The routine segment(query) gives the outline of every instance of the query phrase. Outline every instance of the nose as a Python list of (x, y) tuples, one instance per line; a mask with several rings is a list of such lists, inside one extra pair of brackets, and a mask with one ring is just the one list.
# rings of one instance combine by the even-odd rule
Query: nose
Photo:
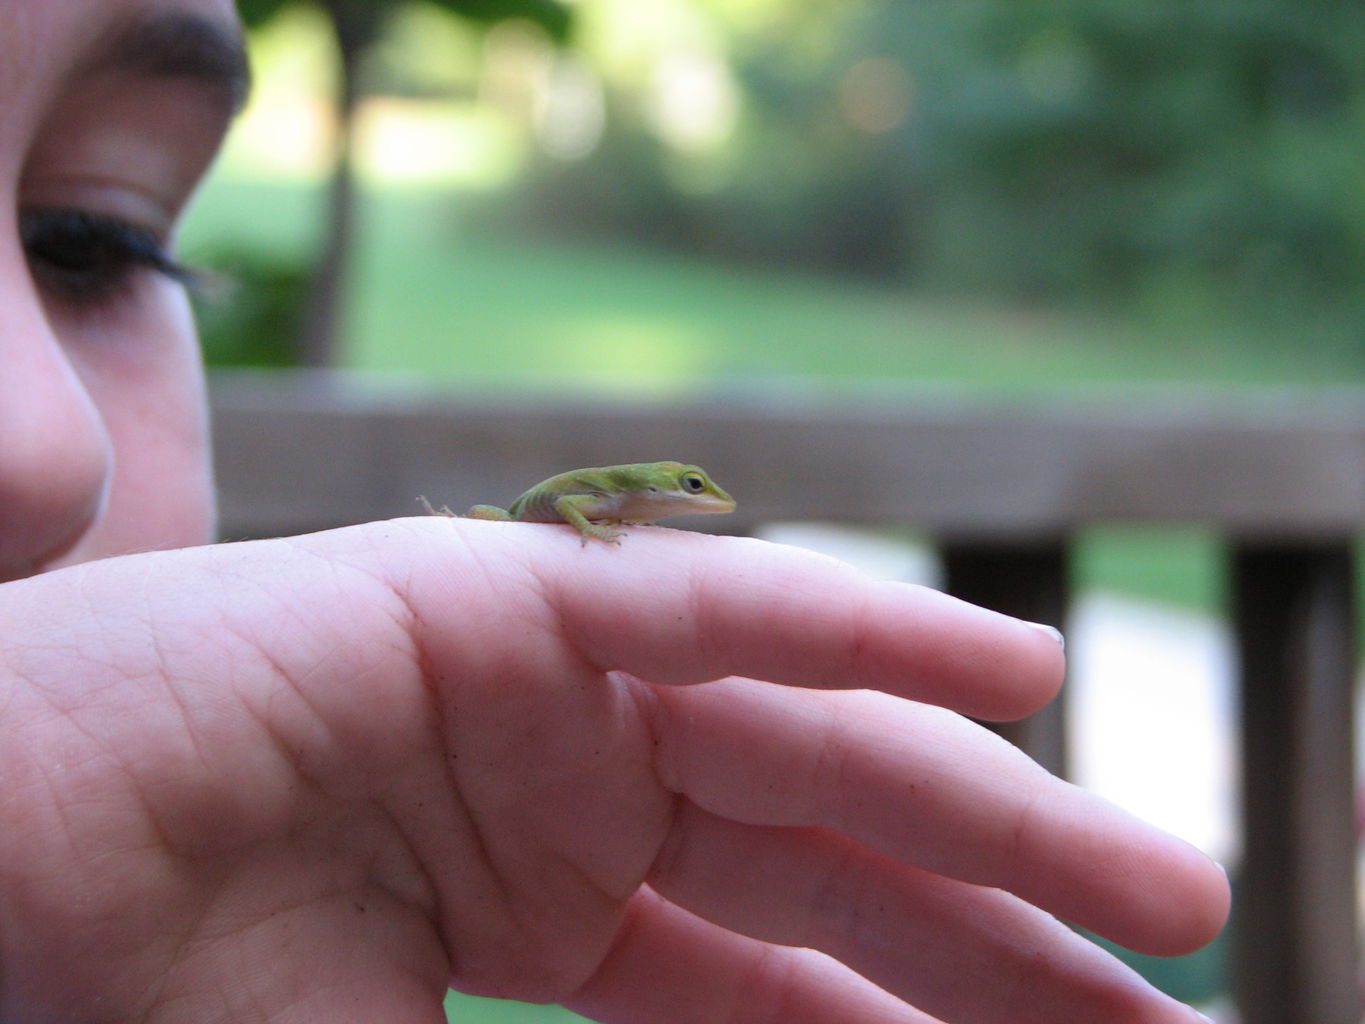
[(20, 253), (6, 244), (0, 256), (0, 581), (33, 574), (75, 544), (98, 517), (111, 475), (113, 453), (102, 420), (52, 326)]

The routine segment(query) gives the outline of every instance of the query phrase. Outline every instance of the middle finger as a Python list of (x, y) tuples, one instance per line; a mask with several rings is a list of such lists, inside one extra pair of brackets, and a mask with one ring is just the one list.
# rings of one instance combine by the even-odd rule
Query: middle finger
[(1104, 800), (1051, 776), (1009, 743), (953, 712), (872, 691), (822, 693), (733, 678), (683, 690), (657, 687), (656, 766), (664, 785), (718, 815), (749, 824), (829, 827), (901, 861), (972, 883), (1007, 889), (1049, 911), (1141, 952), (1162, 955), (1185, 953), (1210, 941), (1221, 927), (1227, 908), (1226, 880), (1220, 868), (1193, 847), (1142, 822)]

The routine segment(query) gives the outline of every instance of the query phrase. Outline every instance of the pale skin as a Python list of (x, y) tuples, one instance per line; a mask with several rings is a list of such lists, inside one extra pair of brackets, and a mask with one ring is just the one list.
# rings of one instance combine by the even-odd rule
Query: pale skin
[[(221, 0), (12, 0), (0, 5), (0, 574), (0, 950), (0, 1020), (114, 1022), (441, 1021), (444, 988), (564, 1003), (601, 1022), (874, 1022), (1179, 1024), (1199, 1019), (1053, 919), (1052, 913), (1149, 953), (1183, 953), (1211, 939), (1227, 914), (1225, 876), (1199, 852), (1046, 773), (964, 717), (1012, 718), (1040, 707), (1061, 685), (1062, 650), (1048, 633), (913, 586), (874, 582), (831, 560), (756, 541), (640, 530), (618, 547), (587, 544), (563, 525), (417, 517), (280, 540), (214, 547), (204, 413), (193, 333), (180, 286), (142, 259), (92, 298), (78, 231), (43, 212), (75, 207), (167, 240), (229, 117), (232, 10)], [(133, 42), (175, 14), (193, 14), (208, 35), (159, 34), (183, 59), (154, 61)]]

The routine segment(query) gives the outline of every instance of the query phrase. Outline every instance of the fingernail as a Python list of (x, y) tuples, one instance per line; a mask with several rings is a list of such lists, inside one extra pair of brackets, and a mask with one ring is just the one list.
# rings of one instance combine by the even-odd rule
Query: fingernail
[(1050, 625), (1041, 623), (1028, 622), (1026, 624), (1037, 630), (1045, 633), (1054, 639), (1064, 651), (1066, 647), (1066, 641), (1064, 635), (1056, 628)]

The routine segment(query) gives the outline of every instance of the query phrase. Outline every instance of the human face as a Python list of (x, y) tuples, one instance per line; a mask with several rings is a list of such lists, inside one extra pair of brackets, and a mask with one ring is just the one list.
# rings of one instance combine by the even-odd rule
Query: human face
[(203, 543), (213, 528), (212, 486), (201, 367), (187, 300), (169, 255), (182, 212), (213, 157), (245, 87), (245, 67), (233, 3), (229, 0), (3, 0), (0, 4), (0, 582), (70, 563), (139, 550)]

